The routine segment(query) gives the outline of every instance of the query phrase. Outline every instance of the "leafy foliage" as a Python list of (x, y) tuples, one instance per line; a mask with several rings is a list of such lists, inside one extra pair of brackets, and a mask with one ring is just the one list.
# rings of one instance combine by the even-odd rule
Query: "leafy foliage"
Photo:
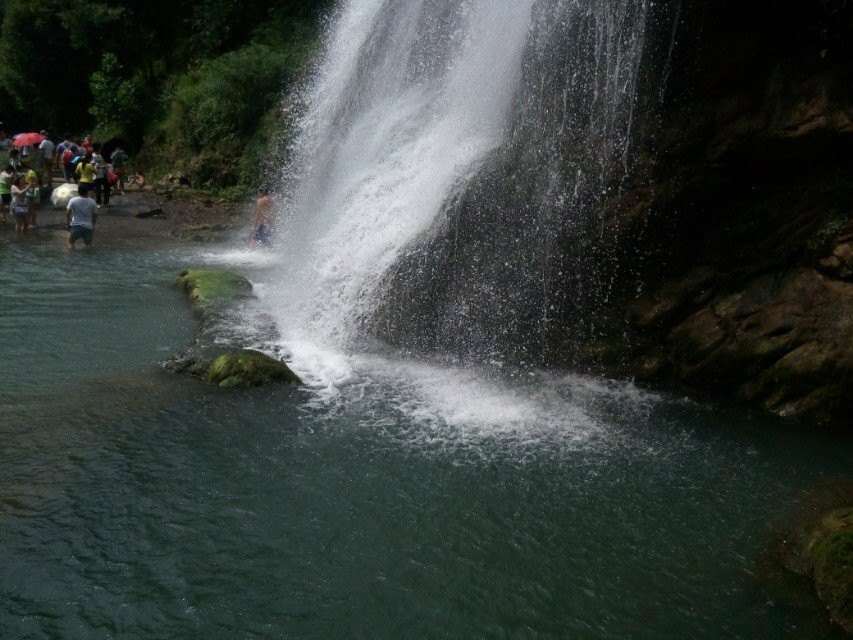
[(103, 56), (100, 69), (91, 76), (90, 83), (93, 101), (88, 113), (93, 115), (98, 123), (96, 132), (103, 140), (118, 136), (127, 137), (129, 132), (137, 130), (142, 117), (139, 98), (141, 93), (142, 81), (138, 75), (128, 80), (121, 77), (123, 68), (114, 53), (107, 53)]
[[(145, 0), (68, 2), (60, 0), (0, 0), (0, 87), (0, 117), (6, 129), (47, 128), (57, 133), (64, 130), (93, 131), (103, 140), (116, 136), (123, 138), (133, 153), (141, 149), (150, 169), (185, 171), (209, 186), (248, 184), (249, 174), (258, 174), (257, 158), (269, 152), (260, 130), (278, 122), (275, 106), (283, 87), (303, 70), (318, 33), (319, 17), (332, 0), (246, 0), (240, 4), (227, 0)], [(240, 158), (250, 148), (257, 160), (246, 162)]]
[(150, 145), (141, 159), (156, 172), (185, 171), (194, 185), (205, 187), (246, 187), (231, 191), (235, 195), (243, 195), (247, 188), (257, 186), (268, 170), (265, 160), (275, 156), (275, 131), (281, 124), (279, 101), (283, 90), (303, 71), (312, 51), (312, 39), (305, 37), (291, 39), (287, 46), (274, 47), (256, 42), (203, 62), (197, 67), (175, 78), (164, 95), (164, 105), (169, 111), (150, 139)]
[(3, 118), (11, 120), (22, 129), (37, 126), (58, 127), (65, 121), (77, 123), (87, 120), (87, 89), (85, 79), (95, 66), (88, 55), (72, 47), (68, 33), (55, 18), (63, 11), (64, 3), (54, 0), (39, 2), (29, 2), (22, 0), (6, 0), (0, 31), (0, 85), (8, 95), (13, 113)]

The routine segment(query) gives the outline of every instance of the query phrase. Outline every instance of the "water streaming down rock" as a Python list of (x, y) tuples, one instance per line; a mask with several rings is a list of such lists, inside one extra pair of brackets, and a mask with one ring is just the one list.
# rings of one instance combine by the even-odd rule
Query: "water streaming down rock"
[(407, 350), (441, 352), (483, 359), (511, 357), (517, 362), (540, 362), (556, 326), (587, 334), (595, 332), (595, 316), (607, 299), (612, 282), (600, 265), (614, 258), (604, 241), (615, 221), (606, 219), (604, 201), (616, 191), (631, 168), (632, 124), (650, 0), (354, 0), (344, 3), (334, 21), (322, 63), (307, 93), (284, 189), (287, 268), (279, 302), (284, 323), (322, 341), (350, 347), (362, 336), (377, 336)]

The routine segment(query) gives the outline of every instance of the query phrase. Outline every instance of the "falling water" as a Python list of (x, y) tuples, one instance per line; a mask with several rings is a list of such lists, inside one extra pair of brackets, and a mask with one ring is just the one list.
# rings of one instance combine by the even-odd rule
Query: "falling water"
[(552, 322), (584, 324), (581, 311), (606, 304), (612, 282), (599, 266), (609, 258), (599, 242), (607, 232), (604, 203), (630, 174), (632, 131), (650, 0), (348, 0), (337, 9), (320, 66), (305, 93), (284, 186), (282, 286), (275, 299), (285, 332), (296, 331), (318, 343), (347, 349), (366, 337), (378, 337), (408, 350), (443, 352), (486, 359), (510, 356), (522, 361), (539, 361)]

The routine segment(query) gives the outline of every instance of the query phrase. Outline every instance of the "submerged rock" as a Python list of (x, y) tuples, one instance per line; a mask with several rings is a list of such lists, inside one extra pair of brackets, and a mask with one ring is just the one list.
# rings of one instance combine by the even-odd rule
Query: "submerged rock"
[(262, 386), (270, 383), (301, 384), (301, 380), (282, 362), (257, 351), (249, 350), (243, 350), (238, 352), (221, 355), (212, 362), (206, 376), (207, 381), (222, 388)]
[[(257, 338), (241, 334), (233, 335), (234, 329), (225, 318), (230, 314), (239, 301), (252, 295), (252, 284), (245, 278), (229, 271), (212, 269), (196, 269), (181, 272), (176, 282), (177, 287), (189, 293), (189, 298), (200, 319), (199, 328), (195, 339), (185, 352), (174, 357), (163, 365), (166, 369), (178, 373), (186, 373), (222, 388), (259, 386), (272, 383), (301, 384), (301, 380), (282, 361), (255, 350), (239, 349), (240, 342), (257, 342)], [(234, 351), (222, 354), (222, 343), (235, 343)], [(274, 325), (265, 329), (265, 334), (272, 339), (276, 334)]]
[(175, 356), (164, 363), (164, 368), (175, 373), (188, 373), (196, 377), (205, 378), (210, 367), (211, 359), (203, 354), (193, 350), (188, 350), (187, 352)]
[(145, 211), (141, 211), (135, 214), (135, 218), (145, 219), (152, 218), (163, 219), (167, 218), (167, 216), (162, 208), (163, 207), (158, 207)]
[(246, 278), (225, 270), (207, 269), (199, 269), (195, 270), (186, 270), (180, 273), (175, 285), (189, 293), (190, 300), (196, 309), (206, 314), (214, 307), (251, 295), (252, 291), (252, 285)]
[(818, 595), (827, 608), (832, 619), (843, 627), (848, 634), (853, 634), (853, 507), (832, 510), (793, 536), (789, 544), (796, 559), (794, 568), (811, 575)]

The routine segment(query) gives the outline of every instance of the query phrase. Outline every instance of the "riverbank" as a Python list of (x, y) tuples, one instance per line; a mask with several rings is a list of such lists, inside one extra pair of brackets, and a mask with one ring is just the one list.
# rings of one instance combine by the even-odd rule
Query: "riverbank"
[[(95, 246), (115, 244), (123, 239), (146, 237), (160, 242), (213, 243), (248, 243), (250, 231), (251, 203), (237, 203), (215, 198), (186, 187), (157, 186), (142, 191), (128, 190), (125, 195), (113, 194), (109, 206), (99, 209)], [(38, 228), (29, 232), (28, 236), (41, 237), (53, 232), (66, 232), (65, 208), (55, 208), (47, 198), (37, 210)], [(14, 228), (11, 218), (1, 232), (14, 235)], [(63, 183), (54, 180), (54, 189)]]

